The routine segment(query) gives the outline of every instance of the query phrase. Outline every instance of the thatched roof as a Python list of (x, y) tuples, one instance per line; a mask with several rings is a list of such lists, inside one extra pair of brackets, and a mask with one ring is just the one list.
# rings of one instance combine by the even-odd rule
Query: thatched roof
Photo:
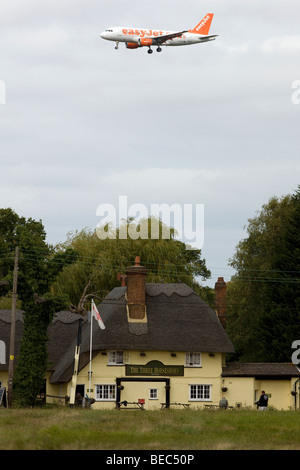
[[(146, 329), (144, 324), (135, 324), (134, 328), (128, 323), (125, 297), (126, 287), (117, 287), (109, 293), (98, 307), (106, 328), (101, 330), (94, 319), (93, 332), (93, 355), (105, 350), (142, 350), (204, 352), (218, 352), (227, 353), (234, 352), (233, 346), (218, 318), (216, 312), (212, 309), (189, 287), (185, 284), (147, 283), (146, 288), (146, 300), (147, 322)], [(53, 372), (51, 379), (51, 383), (68, 381), (71, 377), (77, 336), (79, 315), (66, 311), (56, 313), (48, 330), (49, 336), (48, 346), (49, 360), (49, 370)], [(0, 370), (8, 370), (11, 314), (11, 310), (0, 310), (0, 339), (6, 343), (6, 364), (0, 364)], [(87, 364), (89, 359), (90, 337), (90, 326), (87, 317), (83, 317), (80, 368)], [(17, 310), (16, 319), (16, 329), (15, 354), (17, 358), (24, 325), (23, 320), (23, 312)]]
[[(50, 363), (49, 366), (49, 370), (54, 370), (54, 369), (69, 346), (77, 336), (78, 324), (79, 316), (68, 311), (63, 311), (55, 314), (51, 325), (48, 329), (49, 339), (47, 346)], [(0, 370), (8, 370), (9, 358), (10, 333), (11, 329), (11, 310), (3, 309), (0, 312), (0, 341), (4, 341), (6, 348), (6, 357), (5, 364), (0, 364)], [(24, 328), (24, 322), (23, 311), (17, 310), (16, 314), (15, 333), (15, 366), (17, 363), (19, 350)]]

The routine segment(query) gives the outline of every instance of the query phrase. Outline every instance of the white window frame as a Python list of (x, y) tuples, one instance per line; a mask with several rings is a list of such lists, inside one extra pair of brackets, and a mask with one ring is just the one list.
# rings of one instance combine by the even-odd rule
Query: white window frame
[(199, 352), (187, 352), (186, 355), (186, 361), (185, 366), (188, 367), (202, 367), (202, 360), (201, 353)]
[(0, 340), (0, 364), (6, 364), (6, 345), (4, 341)]
[(98, 401), (115, 401), (116, 399), (116, 384), (95, 384), (95, 400)]
[(124, 365), (124, 351), (118, 350), (113, 350), (108, 352), (108, 365)]
[(158, 400), (158, 389), (156, 388), (150, 388), (149, 391), (149, 400)]
[(189, 400), (192, 401), (211, 401), (211, 384), (189, 384)]

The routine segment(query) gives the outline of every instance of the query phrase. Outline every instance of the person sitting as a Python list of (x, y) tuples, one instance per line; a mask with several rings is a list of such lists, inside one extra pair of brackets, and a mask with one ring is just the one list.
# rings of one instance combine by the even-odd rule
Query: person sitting
[(227, 409), (228, 405), (228, 402), (226, 398), (224, 397), (220, 400), (219, 405), (219, 407), (225, 409)]

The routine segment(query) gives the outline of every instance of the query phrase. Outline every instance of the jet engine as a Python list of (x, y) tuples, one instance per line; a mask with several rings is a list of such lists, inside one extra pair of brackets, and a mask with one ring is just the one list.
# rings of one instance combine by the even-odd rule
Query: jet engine
[(136, 48), (140, 47), (138, 43), (126, 42), (126, 48), (131, 49), (138, 49)]
[(138, 40), (138, 44), (141, 46), (151, 46), (153, 44), (153, 40), (150, 38), (141, 38)]

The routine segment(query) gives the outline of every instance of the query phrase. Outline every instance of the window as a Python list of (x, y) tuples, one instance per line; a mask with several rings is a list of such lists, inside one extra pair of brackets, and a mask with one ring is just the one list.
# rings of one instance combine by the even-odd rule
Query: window
[(6, 346), (4, 342), (4, 341), (1, 340), (0, 343), (0, 364), (6, 364)]
[(107, 401), (111, 401), (115, 400), (115, 395), (116, 386), (112, 384), (99, 384), (95, 385), (95, 398), (96, 400)]
[(155, 400), (153, 399), (158, 399), (158, 392), (157, 388), (150, 388), (149, 391), (149, 399)]
[(124, 356), (123, 351), (109, 351), (108, 356), (108, 364), (113, 365), (125, 364), (124, 363)]
[(190, 388), (190, 394), (189, 398), (190, 400), (199, 401), (210, 401), (211, 399), (211, 385), (195, 384), (189, 386)]
[(186, 366), (191, 367), (201, 367), (201, 353), (186, 353)]

